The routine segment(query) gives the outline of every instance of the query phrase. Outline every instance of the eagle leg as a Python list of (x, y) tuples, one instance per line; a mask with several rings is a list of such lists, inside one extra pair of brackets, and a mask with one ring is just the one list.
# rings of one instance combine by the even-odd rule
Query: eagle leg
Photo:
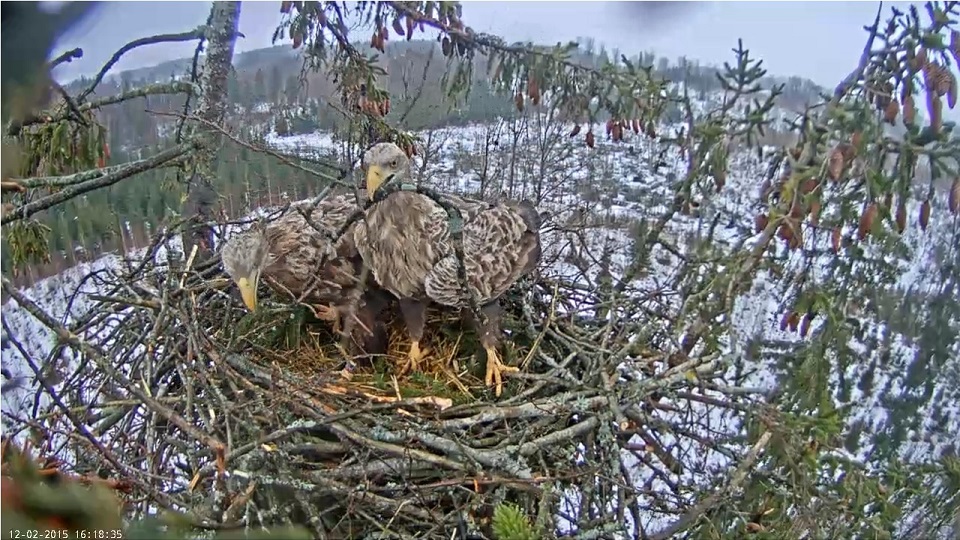
[(519, 368), (503, 364), (497, 351), (497, 346), (499, 341), (501, 312), (499, 302), (495, 300), (483, 306), (480, 311), (486, 320), (478, 323), (479, 339), (487, 355), (485, 382), (487, 386), (495, 383), (495, 394), (498, 398), (502, 393), (502, 374), (509, 372), (519, 372)]
[(422, 338), (425, 324), (426, 312), (426, 304), (416, 299), (408, 298), (404, 298), (399, 300), (399, 307), (411, 342), (406, 362), (399, 372), (403, 374), (411, 370), (419, 370), (420, 363), (425, 356), (427, 351), (420, 348), (420, 341)]
[(373, 356), (386, 354), (388, 346), (388, 338), (386, 327), (380, 316), (388, 303), (382, 292), (368, 290), (363, 296), (353, 316), (347, 317), (344, 326), (344, 336), (349, 340), (355, 359), (363, 357), (372, 367), (372, 361), (370, 361)]
[(421, 349), (418, 340), (413, 340), (411, 342), (406, 361), (400, 370), (401, 374), (404, 374), (411, 371), (420, 371), (420, 363), (426, 355), (426, 351)]

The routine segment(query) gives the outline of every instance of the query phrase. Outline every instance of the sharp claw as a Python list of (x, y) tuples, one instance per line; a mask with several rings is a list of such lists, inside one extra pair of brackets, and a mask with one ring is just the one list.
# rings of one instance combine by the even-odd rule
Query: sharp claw
[(419, 365), (421, 361), (426, 355), (427, 349), (421, 350), (420, 346), (418, 341), (412, 341), (410, 347), (407, 357), (407, 360), (402, 369), (400, 374), (404, 374), (410, 371), (419, 371)]
[(486, 349), (487, 355), (487, 359), (485, 380), (485, 384), (488, 386), (495, 383), (495, 396), (499, 398), (502, 393), (502, 373), (519, 372), (519, 368), (512, 366), (503, 365), (495, 348), (490, 348)]

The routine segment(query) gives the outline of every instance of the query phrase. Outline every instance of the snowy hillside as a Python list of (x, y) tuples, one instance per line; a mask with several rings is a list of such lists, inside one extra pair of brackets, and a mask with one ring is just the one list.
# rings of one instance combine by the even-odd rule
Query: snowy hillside
[[(566, 138), (573, 126), (549, 126), (530, 121), (522, 159), (511, 162), (500, 148), (509, 143), (511, 126), (506, 123), (440, 129), (420, 134), (427, 143), (414, 167), (424, 182), (438, 189), (473, 195), (525, 197), (542, 199), (541, 210), (549, 213), (543, 231), (545, 248), (542, 274), (549, 279), (575, 280), (593, 288), (607, 264), (613, 277), (620, 277), (631, 268), (636, 226), (658, 219), (672, 203), (675, 179), (685, 174), (685, 161), (675, 151), (663, 152), (656, 143), (639, 136), (615, 145), (598, 136), (596, 151), (586, 148), (581, 139)], [(645, 309), (675, 313), (681, 309), (680, 294), (646, 301), (652, 291), (675, 290), (682, 261), (675, 253), (691, 254), (695, 241), (714, 231), (715, 239), (727, 252), (748, 251), (756, 240), (752, 227), (766, 164), (753, 153), (733, 152), (724, 189), (704, 201), (695, 213), (675, 217), (667, 226), (665, 235), (671, 247), (656, 245), (649, 262), (627, 290)], [(851, 425), (857, 424), (860, 444), (855, 458), (867, 462), (877, 441), (874, 437), (888, 428), (890, 399), (910, 390), (904, 385), (905, 371), (890, 367), (911, 364), (920, 349), (910, 340), (865, 315), (859, 315), (867, 334), (849, 344), (864, 355), (862, 362), (849, 366), (843, 378), (858, 382), (871, 369), (874, 391), (868, 393), (856, 384), (848, 395), (835, 394), (836, 406), (852, 408)], [(727, 338), (722, 363), (731, 371), (745, 358), (755, 371), (744, 385), (762, 393), (773, 392), (779, 368), (774, 360), (751, 353), (753, 341), (778, 342), (784, 349), (803, 340), (796, 333), (780, 331), (779, 323), (785, 308), (782, 301), (790, 295), (772, 274), (760, 273), (749, 292), (736, 302), (733, 318), (735, 329)], [(83, 295), (97, 292), (96, 272), (122, 271), (122, 258), (111, 256), (72, 269), (37, 284), (25, 294), (68, 324), (83, 316), (91, 303)], [(939, 454), (960, 430), (960, 397), (957, 386), (938, 385), (911, 433), (911, 441), (899, 451), (903, 457)], [(3, 329), (26, 345), (34, 357), (49, 358), (50, 366), (41, 375), (55, 387), (70, 377), (66, 359), (53, 356), (53, 335), (12, 302), (3, 304)], [(920, 292), (937, 288), (936, 236), (910, 225), (905, 234), (913, 253), (910, 264), (900, 268), (900, 288)], [(15, 349), (7, 346), (2, 353), (4, 369), (26, 381), (22, 388), (3, 392), (4, 429), (16, 418), (30, 418), (37, 392), (36, 376)], [(823, 232), (805, 237), (807, 251), (822, 254), (813, 258), (778, 247), (793, 269), (812, 264), (821, 275), (829, 275), (832, 256), (829, 233)], [(267, 143), (285, 151), (337, 155), (340, 151), (333, 136), (325, 133), (289, 137), (267, 136)], [(736, 420), (717, 415), (708, 422), (720, 433), (734, 434), (742, 430)], [(719, 469), (730, 462), (730, 457), (719, 452), (701, 457), (705, 471)], [(929, 231), (946, 231), (949, 213), (943, 208), (934, 208)], [(582, 308), (571, 298), (566, 305), (558, 305), (558, 313), (574, 314)], [(960, 349), (955, 341), (952, 370), (960, 373)], [(692, 471), (670, 479), (681, 483), (695, 481)], [(541, 144), (555, 133), (563, 134), (557, 146)], [(662, 135), (676, 130), (680, 126), (660, 126)], [(573, 234), (573, 227), (588, 224), (584, 234)], [(704, 404), (694, 414), (714, 415)], [(658, 479), (652, 489), (667, 489)], [(888, 358), (878, 366), (876, 358), (882, 354)], [(537, 159), (549, 151), (551, 160)], [(130, 254), (135, 261), (144, 253)]]

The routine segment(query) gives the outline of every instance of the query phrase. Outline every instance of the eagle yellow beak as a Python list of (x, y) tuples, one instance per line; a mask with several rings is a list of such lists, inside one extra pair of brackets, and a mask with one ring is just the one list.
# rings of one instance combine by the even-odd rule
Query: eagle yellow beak
[(385, 176), (383, 169), (377, 165), (370, 165), (366, 175), (366, 188), (369, 200), (373, 200), (378, 189), (383, 183)]
[(250, 311), (256, 311), (257, 305), (257, 284), (256, 279), (241, 278), (236, 281), (244, 303)]

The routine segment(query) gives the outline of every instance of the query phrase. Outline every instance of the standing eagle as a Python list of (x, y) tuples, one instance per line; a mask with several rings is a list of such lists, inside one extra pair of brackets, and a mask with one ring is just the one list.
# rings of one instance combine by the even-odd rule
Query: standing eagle
[[(239, 288), (244, 303), (253, 312), (258, 307), (257, 288), (261, 277), (278, 293), (296, 299), (307, 293), (303, 299), (320, 319), (331, 322), (337, 330), (345, 318), (356, 316), (364, 330), (373, 333), (373, 338), (385, 342), (385, 328), (376, 318), (387, 302), (384, 293), (373, 284), (361, 282), (363, 261), (357, 251), (350, 229), (337, 241), (337, 235), (352, 214), (359, 209), (353, 194), (340, 194), (325, 198), (315, 205), (311, 202), (294, 205), (277, 219), (268, 223), (257, 223), (249, 231), (232, 237), (224, 246), (220, 254), (224, 269)], [(382, 349), (386, 344), (376, 344)]]
[[(423, 356), (419, 343), (423, 335), (426, 309), (429, 302), (462, 309), (470, 306), (470, 298), (463, 289), (458, 273), (459, 264), (446, 210), (429, 197), (414, 192), (396, 191), (368, 208), (364, 219), (354, 230), (355, 245), (379, 285), (396, 296), (411, 342), (405, 369), (417, 367)], [(499, 339), (499, 297), (522, 276), (530, 272), (540, 260), (539, 214), (530, 202), (492, 204), (444, 194), (445, 202), (457, 207), (463, 219), (462, 233), (464, 261), (469, 291), (478, 301), (486, 321), (479, 329), (480, 341), (487, 354), (485, 382), (488, 386), (496, 382), (496, 396), (502, 393), (502, 372), (518, 370), (502, 363), (496, 349)], [(403, 183), (411, 182), (411, 166), (407, 156), (395, 143), (380, 143), (371, 147), (364, 155), (361, 167), (365, 170), (366, 187), (369, 198), (373, 200), (379, 187), (388, 180)]]

